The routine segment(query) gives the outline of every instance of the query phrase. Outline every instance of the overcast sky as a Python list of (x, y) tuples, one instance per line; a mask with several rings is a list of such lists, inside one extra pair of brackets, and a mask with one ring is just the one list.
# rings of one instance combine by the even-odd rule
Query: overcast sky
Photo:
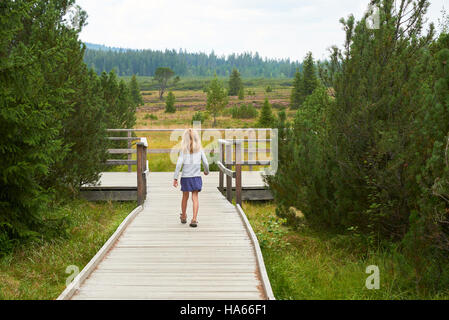
[[(185, 0), (76, 0), (78, 4), (88, 13), (88, 24), (80, 34), (83, 41), (117, 47), (140, 49), (185, 49), (190, 52), (204, 52), (209, 53), (213, 50), (217, 55), (247, 52), (258, 52), (262, 57), (277, 58), (289, 58), (293, 60), (302, 60), (307, 51), (312, 51), (316, 58), (327, 58), (327, 48), (334, 44), (341, 46), (345, 37), (338, 19), (352, 13), (359, 19), (367, 8), (368, 0)], [(446, 0), (431, 0), (428, 18), (436, 23), (441, 16), (440, 12)]]

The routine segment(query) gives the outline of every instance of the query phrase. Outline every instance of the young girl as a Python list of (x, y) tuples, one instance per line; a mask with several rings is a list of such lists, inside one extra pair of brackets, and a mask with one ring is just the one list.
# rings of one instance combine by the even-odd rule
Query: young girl
[(174, 176), (173, 186), (176, 188), (178, 185), (178, 177), (182, 166), (181, 187), (181, 191), (183, 192), (182, 203), (181, 202), (182, 213), (180, 217), (181, 223), (185, 224), (187, 220), (186, 210), (190, 192), (192, 192), (193, 210), (193, 217), (190, 226), (193, 227), (197, 227), (197, 217), (199, 205), (198, 198), (198, 192), (200, 192), (202, 188), (201, 167), (201, 162), (203, 163), (205, 176), (209, 174), (209, 168), (207, 159), (201, 146), (201, 142), (198, 134), (195, 130), (187, 129), (183, 135), (181, 146), (181, 151), (178, 159)]

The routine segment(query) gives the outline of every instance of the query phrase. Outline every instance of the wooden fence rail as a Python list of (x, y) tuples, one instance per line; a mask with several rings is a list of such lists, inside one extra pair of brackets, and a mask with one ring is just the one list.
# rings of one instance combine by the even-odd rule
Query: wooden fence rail
[[(137, 165), (137, 199), (138, 205), (143, 205), (144, 202), (147, 196), (147, 176), (149, 172), (148, 169), (147, 153), (148, 145), (147, 139), (143, 137), (129, 137), (108, 137), (109, 140), (117, 141), (124, 140), (128, 140), (128, 149), (108, 149), (109, 154), (128, 154), (128, 160), (116, 159), (108, 159), (106, 162), (107, 165), (128, 165), (128, 172), (131, 172), (132, 165)], [(131, 141), (135, 141), (139, 141), (136, 145), (136, 149), (131, 149)], [(132, 160), (131, 156), (134, 152), (138, 155), (136, 160)], [(129, 134), (132, 132), (128, 130)]]

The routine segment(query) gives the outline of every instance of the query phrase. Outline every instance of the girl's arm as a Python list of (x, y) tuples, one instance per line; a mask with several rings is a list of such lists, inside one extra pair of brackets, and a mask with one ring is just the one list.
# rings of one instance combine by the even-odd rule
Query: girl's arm
[(183, 154), (184, 153), (180, 152), (177, 162), (176, 168), (174, 174), (174, 180), (178, 180), (178, 178), (183, 162)]
[(206, 175), (209, 174), (209, 166), (207, 158), (203, 150), (201, 150), (201, 160), (203, 164), (204, 170), (204, 172)]

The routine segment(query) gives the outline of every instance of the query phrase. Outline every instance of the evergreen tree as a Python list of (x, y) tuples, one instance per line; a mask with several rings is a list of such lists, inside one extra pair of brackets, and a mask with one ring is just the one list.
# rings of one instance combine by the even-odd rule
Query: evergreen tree
[(293, 83), (293, 86), (290, 99), (290, 108), (293, 109), (299, 109), (304, 100), (303, 91), (303, 81), (301, 72), (297, 69)]
[(238, 96), (239, 100), (244, 100), (244, 90), (243, 86), (239, 89)]
[(208, 87), (207, 92), (207, 99), (206, 110), (212, 115), (214, 119), (213, 126), (216, 127), (216, 118), (223, 109), (224, 109), (228, 102), (228, 95), (226, 91), (218, 79), (216, 75)]
[(136, 77), (135, 73), (132, 77), (130, 82), (129, 85), (130, 92), (132, 99), (136, 106), (137, 107), (144, 104), (144, 103)]
[(175, 96), (172, 91), (169, 91), (168, 96), (167, 94), (166, 101), (165, 112), (168, 113), (174, 113), (176, 112), (175, 101)]
[(258, 126), (264, 128), (270, 128), (273, 126), (274, 122), (274, 116), (273, 116), (271, 104), (269, 103), (268, 98), (265, 98), (264, 104), (263, 104), (258, 121)]
[(240, 77), (240, 74), (237, 69), (234, 68), (230, 76), (229, 83), (229, 93), (228, 91), (229, 96), (236, 96), (240, 94), (240, 90), (243, 90), (243, 85), (242, 81)]
[(306, 56), (306, 57), (303, 63), (303, 75), (302, 80), (303, 82), (302, 89), (304, 99), (306, 96), (311, 95), (318, 85), (317, 72), (315, 63), (311, 52), (309, 52)]

